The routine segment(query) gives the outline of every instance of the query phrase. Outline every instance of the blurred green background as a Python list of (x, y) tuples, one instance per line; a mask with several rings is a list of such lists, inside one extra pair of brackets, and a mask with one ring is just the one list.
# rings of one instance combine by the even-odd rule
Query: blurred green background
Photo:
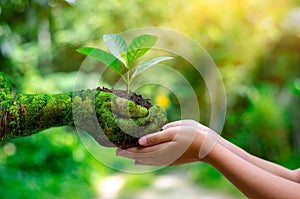
[[(106, 33), (117, 33), (135, 28), (148, 27), (163, 27), (178, 31), (190, 37), (202, 45), (209, 53), (220, 70), (225, 84), (227, 96), (227, 116), (222, 135), (234, 143), (253, 154), (293, 169), (299, 167), (300, 161), (300, 7), (299, 0), (243, 0), (202, 0), (154, 0), (150, 1), (136, 0), (89, 0), (85, 1), (73, 0), (0, 0), (0, 71), (5, 72), (10, 76), (14, 89), (26, 93), (52, 93), (72, 90), (76, 73), (84, 57), (75, 52), (76, 48), (89, 45), (94, 46), (102, 42), (102, 35)], [(168, 168), (145, 174), (128, 174), (112, 169), (97, 161), (82, 145), (76, 131), (67, 127), (61, 127), (47, 130), (34, 136), (12, 140), (0, 143), (0, 198), (142, 198), (138, 193), (150, 187), (154, 187), (153, 183), (162, 175), (181, 176), (197, 188), (203, 187), (239, 198), (244, 198), (229, 182), (210, 166), (200, 163)], [(162, 89), (152, 93), (149, 97), (153, 103), (158, 103), (165, 108), (171, 120), (179, 119), (177, 101), (172, 94)], [(192, 84), (195, 91), (201, 93), (205, 88), (202, 80), (182, 64), (174, 64)], [(133, 162), (121, 160), (114, 164), (119, 168), (124, 169), (131, 166)], [(201, 110), (209, 110), (207, 99), (199, 95)], [(207, 116), (201, 111), (203, 123), (207, 124)], [(109, 85), (109, 80), (104, 84)]]

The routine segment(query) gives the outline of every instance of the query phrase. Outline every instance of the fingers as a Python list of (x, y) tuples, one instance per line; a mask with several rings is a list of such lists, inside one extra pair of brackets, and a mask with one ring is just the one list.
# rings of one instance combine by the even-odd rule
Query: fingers
[(170, 144), (172, 145), (172, 141), (171, 143), (164, 143), (153, 146), (145, 147), (135, 147), (124, 150), (120, 149), (117, 149), (116, 154), (117, 156), (121, 156), (125, 158), (133, 159), (137, 165), (158, 166), (170, 165), (178, 158), (177, 154), (174, 158), (174, 154), (172, 154), (173, 150), (169, 151)]
[(177, 121), (169, 123), (162, 127), (163, 130), (164, 128), (164, 130), (168, 128), (179, 126), (188, 126), (199, 127), (201, 126), (200, 123), (197, 122), (193, 120), (180, 120), (178, 121)]
[[(148, 166), (167, 166), (166, 164), (158, 162), (145, 162), (137, 160), (135, 161), (135, 165)], [(173, 166), (176, 164), (170, 163), (168, 166)]]
[(156, 164), (152, 164), (150, 163), (144, 162), (137, 160), (135, 161), (135, 165), (139, 165), (148, 166), (158, 166)]
[(133, 160), (142, 162), (145, 164), (149, 165), (154, 163), (157, 162), (161, 164), (161, 161), (157, 159), (160, 158), (164, 159), (166, 158), (158, 157), (158, 155), (161, 151), (166, 150), (165, 142), (164, 144), (154, 145), (156, 146), (144, 147), (136, 147), (130, 148), (125, 150), (119, 149), (116, 150), (116, 154), (117, 156), (121, 156), (127, 158), (133, 159)]
[(191, 147), (195, 140), (198, 131), (196, 128), (189, 126), (175, 126), (162, 131), (157, 133), (147, 135), (140, 139), (139, 142), (143, 146), (126, 149), (127, 150), (117, 149), (116, 155), (135, 160), (138, 165), (158, 166), (169, 165), (181, 164), (185, 162), (189, 162), (197, 160), (199, 149), (199, 144), (194, 144), (195, 146)]
[(158, 150), (163, 146), (159, 145), (154, 145), (156, 146), (144, 147), (134, 147), (126, 149), (117, 149), (116, 151), (116, 155), (119, 156), (130, 155), (134, 155), (134, 154), (136, 155), (149, 153), (154, 152)]
[(204, 125), (203, 125), (200, 123), (193, 120), (178, 120), (180, 121), (171, 122), (163, 126), (162, 129), (165, 130), (169, 128), (181, 126), (183, 127), (184, 126), (188, 126), (192, 127), (197, 128), (202, 131), (214, 131), (212, 130), (208, 127)]
[(144, 136), (143, 137), (139, 139), (139, 144), (143, 146), (150, 146), (155, 145), (166, 142), (173, 140), (175, 136), (176, 132), (170, 128), (166, 130), (165, 130), (155, 133)]
[(172, 127), (179, 126), (181, 125), (182, 121), (181, 120), (179, 121), (171, 122), (163, 126), (162, 129), (165, 130)]

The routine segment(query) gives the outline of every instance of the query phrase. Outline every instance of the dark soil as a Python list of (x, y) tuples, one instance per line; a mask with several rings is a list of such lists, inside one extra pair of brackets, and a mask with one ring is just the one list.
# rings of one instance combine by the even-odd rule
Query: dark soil
[(100, 91), (112, 93), (117, 96), (135, 102), (135, 104), (139, 105), (148, 109), (151, 107), (152, 107), (152, 105), (149, 100), (142, 97), (141, 95), (131, 92), (128, 95), (127, 91), (123, 90), (113, 89), (106, 88), (104, 87), (102, 88), (98, 87), (97, 90)]

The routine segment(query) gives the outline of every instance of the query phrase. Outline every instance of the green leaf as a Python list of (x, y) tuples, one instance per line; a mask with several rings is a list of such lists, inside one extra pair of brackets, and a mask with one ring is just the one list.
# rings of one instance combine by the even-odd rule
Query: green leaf
[(129, 70), (131, 68), (129, 68), (132, 63), (140, 57), (144, 55), (155, 43), (157, 40), (157, 36), (145, 34), (137, 37), (136, 37), (128, 47), (127, 52), (127, 65)]
[(121, 36), (114, 34), (105, 34), (104, 36), (103, 34), (103, 39), (107, 47), (113, 55), (119, 59), (124, 65), (126, 65), (126, 61), (122, 56), (122, 52), (123, 54), (127, 52), (127, 46), (126, 42)]
[(84, 47), (76, 50), (78, 52), (88, 56), (92, 57), (108, 66), (117, 72), (119, 75), (123, 76), (124, 72), (123, 73), (122, 65), (116, 57), (109, 53), (101, 49), (88, 47)]
[(154, 58), (142, 63), (136, 67), (135, 71), (132, 76), (131, 78), (133, 78), (138, 75), (145, 70), (154, 65), (160, 62), (167, 60), (173, 59), (173, 57), (167, 56), (160, 56), (162, 57), (158, 57)]

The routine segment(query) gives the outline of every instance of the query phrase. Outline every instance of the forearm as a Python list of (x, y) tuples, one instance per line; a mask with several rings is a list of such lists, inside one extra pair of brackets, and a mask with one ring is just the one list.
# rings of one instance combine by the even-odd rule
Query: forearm
[[(223, 138), (218, 134), (212, 130), (205, 126), (199, 123), (192, 120), (182, 120), (180, 121), (176, 121), (168, 124), (163, 127), (163, 129), (166, 129), (177, 126), (192, 126), (196, 127), (199, 131), (200, 132), (204, 132), (208, 134), (211, 140), (212, 141), (207, 141), (205, 140), (204, 144), (205, 145), (200, 148), (199, 156), (201, 152), (201, 154), (205, 154), (210, 151), (211, 147), (217, 142), (224, 147), (236, 155), (252, 164), (273, 174), (296, 182), (300, 182), (300, 169), (296, 170), (290, 170), (279, 165), (267, 161), (254, 156), (248, 153), (239, 147), (235, 145)], [(201, 144), (200, 142), (199, 145)]]
[(221, 138), (220, 137), (219, 142), (222, 146), (226, 148), (238, 156), (251, 163), (258, 167), (267, 171), (274, 174), (275, 175), (297, 182), (299, 181), (296, 176), (294, 171), (281, 166), (268, 161), (262, 159), (252, 155), (248, 153), (239, 147), (235, 145), (223, 138)]
[(281, 177), (273, 174), (251, 163), (237, 155), (219, 143), (215, 145), (215, 146), (206, 159), (206, 162), (210, 164), (218, 170), (249, 198), (293, 198), (300, 195), (300, 184)]

